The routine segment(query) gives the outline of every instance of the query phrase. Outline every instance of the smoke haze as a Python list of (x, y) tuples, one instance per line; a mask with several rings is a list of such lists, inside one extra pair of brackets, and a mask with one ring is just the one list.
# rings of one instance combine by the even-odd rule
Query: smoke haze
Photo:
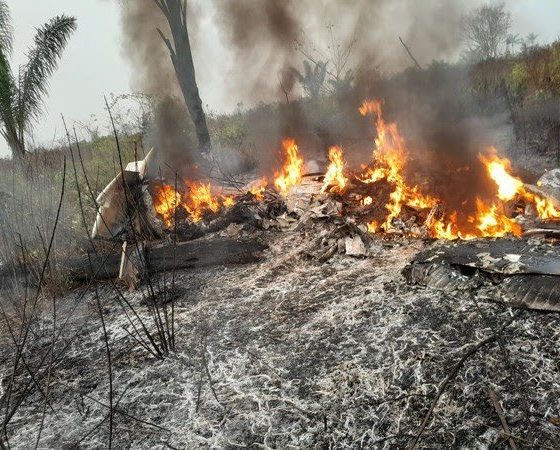
[[(457, 58), (461, 49), (460, 24), (463, 15), (475, 5), (456, 0), (324, 0), (320, 1), (270, 0), (191, 0), (188, 4), (189, 28), (198, 78), (211, 77), (231, 89), (231, 99), (249, 105), (271, 103), (248, 113), (246, 118), (248, 141), (258, 149), (257, 158), (261, 172), (268, 173), (277, 165), (281, 139), (289, 135), (297, 139), (306, 158), (325, 159), (328, 146), (340, 143), (346, 147), (349, 161), (368, 161), (375, 132), (370, 122), (360, 117), (356, 109), (365, 97), (385, 99), (387, 118), (398, 122), (413, 154), (409, 166), (410, 174), (431, 185), (431, 190), (453, 204), (458, 204), (474, 192), (486, 192), (492, 186), (485, 186), (483, 173), (476, 173), (478, 152), (492, 142), (491, 129), (468, 119), (471, 105), (463, 104), (457, 91), (457, 85), (468, 78), (467, 69), (459, 66), (454, 70), (407, 71), (397, 74), (413, 64), (398, 40), (401, 36), (420, 64), (426, 67), (436, 60)], [(185, 130), (189, 123), (168, 52), (155, 29), (168, 33), (166, 21), (153, 0), (123, 0), (124, 49), (135, 69), (135, 82), (140, 90), (164, 98), (153, 131), (148, 137), (160, 150), (163, 165), (192, 167), (193, 155), (188, 151), (196, 146), (187, 140)], [(347, 64), (339, 75), (343, 78), (347, 70), (353, 69), (354, 89), (334, 98), (335, 103), (320, 109), (309, 99), (301, 99), (300, 83), (296, 83), (296, 74), (308, 56), (316, 60), (329, 60), (329, 78), (334, 76), (336, 54), (344, 50), (352, 42), (352, 49)], [(444, 184), (457, 168), (469, 167), (471, 183), (464, 183), (451, 194)], [(216, 51), (223, 60), (229, 59), (232, 68), (225, 73), (217, 73)], [(215, 27), (214, 42), (209, 44), (208, 25)]]

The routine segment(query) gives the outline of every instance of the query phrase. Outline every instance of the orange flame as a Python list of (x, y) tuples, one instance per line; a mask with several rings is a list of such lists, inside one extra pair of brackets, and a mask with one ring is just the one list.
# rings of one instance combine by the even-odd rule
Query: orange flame
[(427, 208), (437, 205), (437, 200), (429, 196), (422, 195), (418, 186), (409, 186), (405, 181), (403, 170), (407, 161), (407, 156), (404, 138), (399, 134), (397, 123), (386, 123), (383, 117), (381, 103), (377, 101), (366, 101), (361, 106), (359, 110), (363, 116), (374, 115), (377, 132), (377, 136), (375, 140), (375, 148), (373, 154), (374, 166), (368, 169), (360, 178), (364, 183), (372, 183), (384, 179), (395, 186), (390, 196), (390, 202), (384, 206), (389, 212), (381, 228), (385, 230), (392, 228), (392, 221), (400, 215), (404, 205), (421, 209)]
[(481, 200), (477, 198), (476, 202), (477, 206), (477, 217), (473, 221), (480, 232), (480, 237), (502, 237), (508, 234), (512, 234), (519, 237), (522, 233), (520, 225), (513, 219), (511, 219), (501, 212), (499, 206), (495, 204), (488, 206)]
[(188, 185), (189, 190), (183, 201), (183, 206), (186, 210), (191, 220), (196, 223), (201, 221), (205, 213), (209, 211), (216, 213), (219, 211), (222, 206), (226, 206), (224, 200), (228, 198), (227, 203), (231, 206), (233, 199), (212, 194), (212, 187), (210, 183), (206, 184), (202, 183), (198, 184), (192, 183)]
[(507, 201), (511, 200), (524, 191), (524, 183), (519, 179), (510, 175), (511, 165), (509, 160), (505, 158), (500, 158), (497, 154), (496, 148), (491, 147), (489, 156), (479, 155), (479, 159), (485, 166), (488, 174), (498, 187), (498, 197), (500, 200)]
[(303, 170), (304, 162), (299, 153), (298, 147), (293, 139), (285, 139), (282, 144), (285, 152), (285, 162), (281, 171), (275, 174), (275, 178), (274, 182), (275, 186), (280, 193), (285, 196), (288, 194), (291, 188), (300, 184), (303, 177)]
[(191, 221), (195, 223), (201, 221), (205, 213), (209, 211), (216, 213), (223, 208), (227, 208), (235, 205), (235, 200), (233, 196), (215, 195), (212, 192), (212, 188), (211, 184), (197, 183), (187, 183), (188, 192), (182, 195), (175, 190), (173, 186), (166, 184), (160, 186), (156, 186), (156, 194), (153, 201), (155, 211), (162, 219), (166, 227), (171, 227), (176, 212), (179, 207), (185, 209)]
[(172, 224), (176, 209), (181, 203), (181, 195), (175, 190), (173, 186), (166, 184), (155, 186), (155, 195), (153, 202), (156, 213), (160, 215), (166, 227), (170, 227)]
[(489, 151), (490, 156), (479, 155), (479, 158), (485, 166), (490, 177), (496, 184), (498, 191), (498, 198), (505, 201), (511, 200), (518, 196), (522, 198), (526, 201), (534, 205), (540, 219), (560, 219), (560, 212), (550, 199), (542, 197), (527, 190), (524, 183), (520, 179), (513, 176), (508, 172), (511, 170), (511, 164), (508, 159), (499, 157), (495, 148), (491, 147)]
[(257, 201), (263, 201), (266, 188), (268, 184), (267, 178), (263, 177), (255, 185), (250, 188), (248, 192), (252, 194)]
[(321, 189), (321, 193), (327, 192), (339, 192), (344, 189), (348, 181), (344, 174), (344, 170), (346, 164), (343, 157), (343, 151), (341, 147), (335, 146), (329, 149), (329, 157), (330, 163), (324, 179), (323, 185)]

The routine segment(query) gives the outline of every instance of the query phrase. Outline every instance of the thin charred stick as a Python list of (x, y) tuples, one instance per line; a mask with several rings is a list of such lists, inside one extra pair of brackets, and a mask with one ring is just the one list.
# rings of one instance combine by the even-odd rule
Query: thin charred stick
[[(65, 193), (66, 181), (66, 157), (64, 157), (63, 164), (63, 174), (60, 197), (54, 224), (47, 249), (47, 253), (43, 262), (36, 294), (31, 309), (32, 313), (35, 311), (42, 289), (44, 277), (53, 246), (54, 240), (60, 217), (60, 214)], [(23, 329), (24, 327), (23, 335), (22, 337), (20, 332), (21, 341), (19, 343), (15, 358), (11, 382), (13, 382), (20, 360), (30, 332), (30, 326), (26, 326), (24, 321)], [(3, 422), (3, 430), (4, 436), (7, 440), (7, 426), (13, 415), (19, 406), (19, 404), (14, 406), (16, 409), (12, 408), (11, 414), (8, 413), (10, 404), (10, 399), (12, 392), (12, 385), (10, 383), (6, 405), (6, 415)], [(26, 308), (27, 299), (24, 306)], [(27, 291), (27, 282), (26, 284), (26, 293)], [(21, 403), (22, 399), (18, 402)]]
[(51, 341), (50, 355), (50, 359), (48, 367), (47, 376), (46, 389), (42, 412), (41, 416), (41, 420), (35, 446), (35, 450), (39, 448), (42, 431), (44, 427), (44, 421), (45, 423), (47, 405), (49, 405), (49, 401), (51, 374), (53, 364), (54, 360), (54, 348), (56, 341), (56, 318), (57, 320), (56, 311), (57, 313), (56, 304), (56, 295), (53, 295), (53, 299), (52, 303), (53, 309), (53, 329)]
[[(114, 413), (118, 414), (142, 424), (155, 428), (167, 433), (171, 433), (171, 430), (156, 424), (139, 418), (130, 414), (119, 408), (114, 408)], [(78, 393), (89, 400), (105, 408), (109, 409), (109, 405), (106, 404), (89, 395), (82, 393), (72, 386), (61, 381), (57, 381), (57, 383), (73, 391)]]
[(419, 70), (423, 70), (421, 66), (411, 52), (409, 48), (405, 43), (399, 35), (399, 40), (405, 49), (408, 55), (412, 60), (416, 66)]
[(488, 394), (491, 402), (500, 420), (503, 429), (505, 433), (508, 437), (508, 440), (511, 450), (517, 450), (517, 446), (514, 439), (511, 435), (511, 431), (508, 424), (502, 407), (497, 397), (496, 393), (493, 389), (489, 389)]
[[(107, 358), (109, 382), (109, 403), (110, 407), (109, 420), (109, 429), (108, 448), (112, 449), (113, 431), (113, 388), (112, 361), (110, 347), (104, 316), (99, 297), (97, 286), (94, 287), (97, 308), (100, 316), (105, 344)], [(81, 191), (78, 180), (77, 172), (70, 136), (63, 115), (62, 119), (67, 137), (72, 164), (75, 183), (78, 197), (82, 220), (85, 232), (88, 237), (91, 247), (96, 252), (94, 243), (89, 233), (86, 221), (84, 208), (81, 195)], [(88, 253), (88, 258), (91, 269), (92, 267), (91, 260)]]
[(109, 385), (109, 429), (108, 448), (112, 449), (113, 433), (113, 418), (114, 414), (113, 397), (114, 396), (113, 389), (113, 373), (111, 352), (109, 344), (109, 340), (103, 310), (101, 304), (97, 287), (95, 287), (95, 295), (96, 303), (100, 317), (103, 332), (105, 347), (107, 358)]
[[(85, 440), (105, 423), (113, 413), (112, 409), (102, 420), (77, 441), (74, 445), (75, 448), (79, 448), (81, 443)], [(128, 385), (119, 397), (114, 404), (114, 408), (117, 408), (121, 401), (124, 396), (128, 390)]]
[(449, 374), (445, 378), (440, 385), (436, 394), (436, 395), (423, 419), (419, 430), (409, 447), (410, 450), (416, 449), (419, 441), (423, 434), (441, 397), (449, 384), (457, 375), (459, 371), (467, 360), (474, 356), (478, 351), (499, 339), (507, 327), (513, 323), (522, 313), (518, 312), (509, 319), (498, 331), (487, 338), (472, 346), (453, 367)]

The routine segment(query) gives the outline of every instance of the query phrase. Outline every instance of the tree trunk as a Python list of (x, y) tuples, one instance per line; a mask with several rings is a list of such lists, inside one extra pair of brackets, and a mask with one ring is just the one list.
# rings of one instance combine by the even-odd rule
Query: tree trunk
[(23, 139), (20, 139), (17, 133), (9, 127), (7, 126), (3, 131), (2, 129), (2, 134), (7, 143), (11, 150), (13, 159), (22, 160), (25, 156), (25, 147)]
[(170, 54), (181, 90), (188, 109), (195, 126), (200, 150), (203, 154), (211, 149), (211, 143), (204, 111), (197, 84), (187, 25), (187, 21), (186, 0), (154, 0), (165, 16), (169, 24), (172, 36), (172, 40), (166, 37), (161, 30), (158, 30), (168, 49)]
[[(261, 253), (268, 247), (255, 240), (238, 240), (227, 238), (218, 238), (211, 240), (201, 239), (179, 243), (175, 245), (160, 245), (146, 248), (145, 259), (149, 273), (156, 273), (176, 270), (206, 267), (242, 265), (256, 262), (261, 259)], [(85, 256), (69, 257), (58, 261), (58, 266), (69, 280), (76, 281), (86, 281), (92, 279), (100, 280), (118, 278), (120, 270), (121, 253), (99, 254), (91, 253)], [(31, 267), (23, 265), (6, 265), (0, 267), (0, 291), (12, 285), (14, 278), (21, 279), (32, 272)], [(37, 279), (33, 279), (28, 281), (35, 284)]]

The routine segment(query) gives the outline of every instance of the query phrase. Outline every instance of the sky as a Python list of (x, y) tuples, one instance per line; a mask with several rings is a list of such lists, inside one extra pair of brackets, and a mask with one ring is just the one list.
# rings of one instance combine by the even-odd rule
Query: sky
[[(12, 58), (12, 68), (25, 63), (27, 50), (31, 44), (36, 28), (55, 15), (63, 13), (78, 18), (78, 30), (71, 38), (59, 66), (50, 83), (49, 95), (45, 102), (45, 114), (33, 130), (34, 144), (49, 146), (63, 138), (62, 113), (69, 124), (76, 124), (79, 131), (95, 124), (92, 115), (97, 117), (101, 123), (106, 115), (104, 111), (104, 96), (124, 94), (134, 91), (134, 74), (123, 53), (119, 8), (117, 0), (7, 0), (15, 30), (15, 43)], [(207, 31), (201, 34), (207, 37), (207, 41), (200, 40), (194, 44), (195, 62), (201, 95), (208, 109), (219, 112), (227, 105), (236, 104), (244, 99), (232, 99), (223, 80), (223, 73), (233, 69), (227, 60), (223, 59), (224, 67), (219, 67), (220, 59), (213, 58), (203, 59), (205, 54), (215, 55), (221, 51), (217, 31), (212, 22), (212, 17), (205, 17), (201, 26)], [(531, 32), (537, 33), (539, 42), (549, 42), (560, 37), (560, 0), (506, 0), (506, 5), (512, 15), (513, 31), (524, 36)], [(9, 156), (9, 150), (4, 141), (0, 139), (0, 157)], [(474, 7), (480, 0), (470, 0)]]

